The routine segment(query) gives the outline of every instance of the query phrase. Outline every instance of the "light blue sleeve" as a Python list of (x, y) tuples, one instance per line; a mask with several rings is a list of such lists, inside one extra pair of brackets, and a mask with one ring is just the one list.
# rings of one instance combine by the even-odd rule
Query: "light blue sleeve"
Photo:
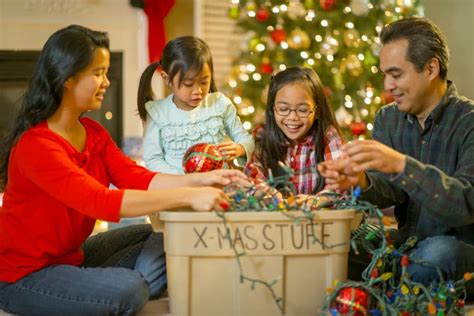
[(242, 123), (239, 117), (238, 117), (236, 109), (231, 100), (226, 97), (223, 94), (219, 101), (221, 103), (225, 106), (224, 119), (225, 128), (232, 141), (243, 146), (245, 150), (246, 154), (246, 159), (243, 159), (243, 157), (239, 158), (239, 164), (244, 165), (248, 162), (253, 153), (255, 147), (255, 143), (253, 138), (249, 132), (244, 128)]
[(161, 145), (161, 137), (160, 128), (158, 124), (149, 116), (147, 116), (147, 120), (144, 127), (143, 148), (143, 159), (145, 164), (147, 168), (153, 171), (158, 172), (170, 174), (184, 174), (184, 171), (180, 168), (173, 166), (166, 162), (163, 149)]

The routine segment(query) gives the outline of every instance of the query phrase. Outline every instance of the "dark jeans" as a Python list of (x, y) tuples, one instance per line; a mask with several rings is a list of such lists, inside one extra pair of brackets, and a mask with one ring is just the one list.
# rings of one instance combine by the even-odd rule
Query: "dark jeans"
[[(466, 272), (474, 272), (474, 246), (458, 240), (452, 236), (433, 236), (425, 239), (417, 243), (414, 249), (411, 251), (416, 259), (430, 264), (421, 264), (411, 263), (408, 268), (411, 279), (416, 282), (427, 284), (439, 280), (438, 274), (435, 266), (437, 266), (441, 271), (445, 280), (461, 280)], [(357, 256), (352, 250), (349, 255), (348, 278), (355, 281), (360, 281), (363, 270), (367, 267), (370, 261), (368, 253), (362, 247), (358, 247), (359, 253)], [(470, 301), (474, 300), (474, 280), (466, 283), (467, 296)]]
[(93, 236), (87, 239), (83, 246), (85, 257), (83, 266), (58, 265), (50, 266), (29, 275), (12, 284), (0, 283), (0, 308), (8, 312), (23, 315), (133, 315), (143, 308), (149, 299), (161, 295), (166, 288), (166, 276), (165, 259), (162, 233), (154, 233), (149, 225), (132, 225)]

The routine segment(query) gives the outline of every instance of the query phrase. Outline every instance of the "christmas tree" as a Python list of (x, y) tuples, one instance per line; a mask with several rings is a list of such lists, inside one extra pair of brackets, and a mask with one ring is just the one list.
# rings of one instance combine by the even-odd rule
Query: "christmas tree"
[(338, 122), (349, 137), (362, 135), (371, 130), (376, 111), (383, 105), (393, 100), (389, 92), (383, 90), (383, 77), (378, 68), (378, 57), (381, 46), (379, 36), (384, 25), (402, 18), (415, 15), (423, 15), (420, 0), (231, 0), (230, 17), (237, 20), (237, 24), (244, 33), (244, 39), (240, 48), (240, 55), (235, 60), (229, 82), (225, 89), (226, 94), (232, 98), (247, 129), (252, 129), (255, 125), (263, 122), (267, 89), (272, 74), (291, 66), (305, 66), (313, 68), (319, 75), (325, 87), (325, 94), (329, 97)]

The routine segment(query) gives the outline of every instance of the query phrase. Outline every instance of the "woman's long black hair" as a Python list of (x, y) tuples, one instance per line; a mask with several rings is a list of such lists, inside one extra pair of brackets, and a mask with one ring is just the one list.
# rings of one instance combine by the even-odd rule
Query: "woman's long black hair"
[(8, 161), (11, 149), (25, 131), (52, 116), (57, 110), (62, 101), (64, 84), (67, 79), (86, 68), (91, 62), (97, 48), (105, 48), (109, 51), (109, 40), (106, 33), (95, 31), (79, 25), (71, 25), (57, 31), (49, 37), (42, 50), (37, 61), (27, 89), (21, 101), (21, 106), (17, 117), (12, 128), (2, 141), (0, 148), (0, 189), (5, 187), (8, 181)]
[(192, 36), (182, 36), (169, 41), (164, 48), (161, 61), (152, 63), (146, 68), (141, 77), (138, 90), (137, 107), (140, 118), (145, 122), (147, 114), (145, 106), (146, 102), (154, 100), (154, 94), (151, 85), (153, 75), (159, 66), (161, 66), (161, 70), (165, 72), (171, 81), (179, 74), (179, 85), (181, 85), (185, 75), (190, 70), (200, 72), (207, 63), (211, 73), (211, 77), (210, 92), (217, 92), (214, 80), (212, 55), (208, 46), (203, 40)]
[(329, 127), (333, 126), (342, 137), (328, 98), (325, 96), (322, 83), (319, 77), (313, 69), (302, 67), (291, 67), (276, 74), (271, 81), (268, 93), (266, 110), (265, 114), (266, 120), (262, 136), (257, 138), (256, 154), (258, 159), (266, 170), (270, 169), (275, 177), (283, 174), (283, 170), (279, 164), (279, 161), (284, 162), (286, 158), (287, 148), (284, 144), (288, 141), (287, 137), (277, 125), (274, 112), (275, 100), (278, 91), (286, 85), (293, 84), (300, 82), (306, 86), (316, 105), (316, 118), (311, 129), (307, 132), (313, 135), (313, 139), (316, 147), (316, 162), (324, 161), (324, 150), (326, 143), (325, 137)]

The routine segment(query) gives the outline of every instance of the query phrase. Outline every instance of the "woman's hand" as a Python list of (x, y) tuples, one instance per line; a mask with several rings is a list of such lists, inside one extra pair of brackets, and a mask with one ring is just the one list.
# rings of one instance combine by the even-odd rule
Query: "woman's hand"
[(236, 184), (243, 187), (250, 186), (251, 184), (247, 176), (242, 172), (238, 170), (220, 169), (202, 173), (192, 173), (185, 176), (193, 177), (193, 186), (209, 186), (222, 187), (230, 184), (231, 183)]
[(232, 160), (241, 156), (245, 155), (245, 150), (243, 146), (239, 144), (237, 144), (232, 141), (226, 141), (228, 142), (223, 142), (217, 145), (217, 146), (219, 150), (225, 158), (226, 161), (232, 161)]
[(229, 207), (229, 203), (227, 195), (221, 190), (215, 187), (205, 186), (206, 187), (189, 188), (189, 193), (186, 198), (188, 200), (191, 207), (193, 210), (201, 212), (206, 212), (214, 210), (217, 211), (225, 211)]

